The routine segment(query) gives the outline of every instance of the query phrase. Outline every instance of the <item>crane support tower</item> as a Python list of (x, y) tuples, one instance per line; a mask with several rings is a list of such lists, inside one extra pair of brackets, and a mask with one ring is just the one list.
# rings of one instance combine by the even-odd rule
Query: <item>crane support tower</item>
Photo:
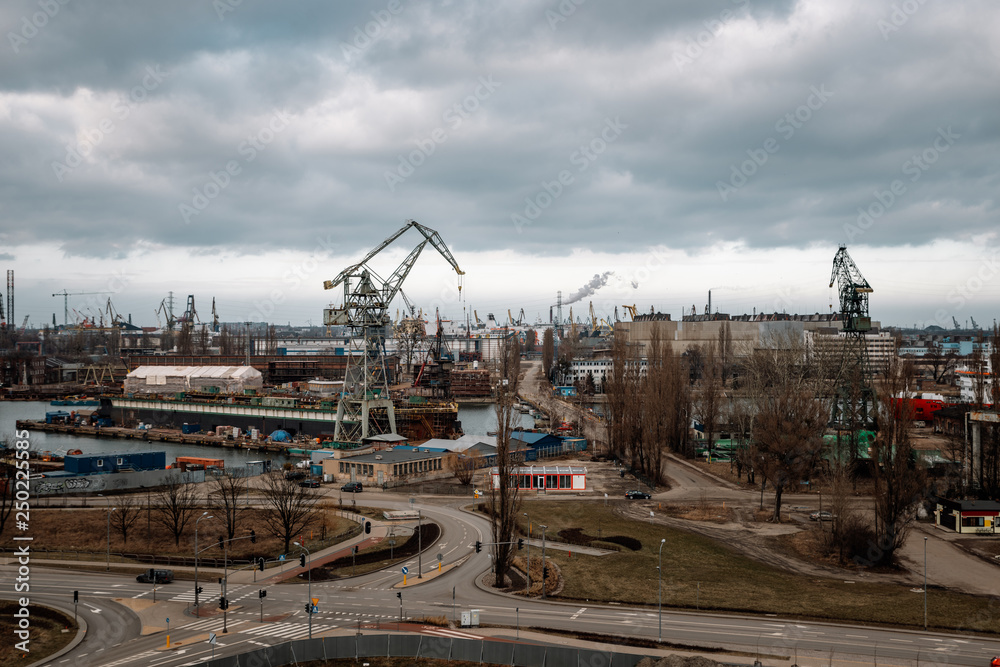
[(850, 440), (850, 460), (854, 463), (859, 453), (859, 431), (864, 430), (873, 430), (877, 428), (874, 406), (875, 396), (872, 380), (872, 370), (868, 356), (866, 334), (872, 329), (869, 311), (869, 295), (874, 291), (848, 254), (846, 246), (841, 245), (834, 259), (830, 282), (830, 288), (836, 282), (838, 286), (844, 336), (840, 380), (832, 405), (831, 426), (848, 433)]
[[(396, 432), (394, 411), (388, 388), (385, 358), (386, 330), (390, 323), (389, 307), (425, 246), (429, 243), (444, 257), (459, 276), (459, 293), (463, 272), (437, 232), (410, 219), (405, 225), (374, 248), (359, 262), (346, 268), (336, 278), (323, 282), (327, 290), (343, 285), (343, 303), (341, 307), (324, 309), (324, 326), (343, 325), (348, 327), (351, 334), (350, 353), (343, 392), (340, 398), (334, 439), (343, 442), (359, 442), (372, 435)], [(366, 263), (412, 227), (424, 237), (387, 280), (382, 280)]]

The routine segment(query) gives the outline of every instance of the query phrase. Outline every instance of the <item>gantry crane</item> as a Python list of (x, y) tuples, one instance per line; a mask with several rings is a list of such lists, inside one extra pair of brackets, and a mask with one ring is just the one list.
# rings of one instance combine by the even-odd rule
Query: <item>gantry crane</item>
[(866, 334), (872, 329), (869, 311), (869, 295), (874, 291), (842, 245), (835, 256), (830, 281), (830, 288), (837, 281), (840, 299), (840, 309), (843, 322), (844, 344), (839, 387), (833, 401), (831, 425), (839, 430), (848, 431), (850, 439), (850, 455), (852, 463), (858, 456), (860, 430), (873, 430), (877, 427), (874, 408), (875, 396), (872, 381), (872, 370), (868, 356)]
[[(324, 289), (333, 289), (343, 284), (344, 299), (341, 307), (324, 309), (324, 325), (346, 325), (351, 333), (351, 354), (348, 359), (344, 390), (340, 398), (334, 439), (343, 442), (359, 442), (371, 435), (396, 432), (393, 405), (389, 395), (385, 363), (385, 331), (390, 321), (388, 309), (423, 249), (429, 243), (446, 259), (459, 276), (459, 293), (463, 272), (437, 232), (409, 219), (404, 226), (373, 249), (359, 262), (346, 268), (335, 279), (324, 281)], [(366, 263), (412, 227), (425, 237), (410, 253), (388, 279), (382, 280)]]
[(92, 295), (105, 294), (113, 294), (113, 292), (106, 291), (70, 293), (65, 288), (62, 292), (51, 294), (52, 297), (63, 296), (64, 298), (64, 326), (68, 326), (68, 314), (69, 310), (68, 305), (68, 296)]

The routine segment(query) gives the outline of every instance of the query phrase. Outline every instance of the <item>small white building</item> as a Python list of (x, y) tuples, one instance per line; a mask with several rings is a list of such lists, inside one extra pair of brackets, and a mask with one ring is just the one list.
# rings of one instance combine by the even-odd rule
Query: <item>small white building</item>
[[(513, 474), (518, 478), (518, 487), (523, 490), (550, 491), (583, 491), (587, 489), (586, 482), (587, 468), (579, 466), (524, 466), (513, 469)], [(499, 488), (499, 475), (498, 468), (492, 467), (491, 474), (493, 488)]]

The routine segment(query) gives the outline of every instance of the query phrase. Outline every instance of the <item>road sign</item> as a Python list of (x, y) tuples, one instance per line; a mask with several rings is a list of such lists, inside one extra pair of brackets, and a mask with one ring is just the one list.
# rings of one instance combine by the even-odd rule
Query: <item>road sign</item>
[(439, 553), (438, 553), (436, 557), (439, 562), (443, 560), (443, 554)]
[(311, 598), (312, 603), (314, 606), (318, 605), (318, 598), (312, 597), (314, 598)]
[(318, 613), (318, 606), (314, 605), (313, 605), (310, 613), (314, 614)]
[(213, 645), (217, 643), (217, 637), (215, 633), (210, 633), (209, 642), (209, 643)]
[(286, 559), (285, 554), (281, 554), (280, 556), (279, 554), (279, 561), (283, 561)]
[(403, 568), (402, 566), (402, 574), (406, 575), (407, 573), (408, 575), (408, 568), (404, 566)]

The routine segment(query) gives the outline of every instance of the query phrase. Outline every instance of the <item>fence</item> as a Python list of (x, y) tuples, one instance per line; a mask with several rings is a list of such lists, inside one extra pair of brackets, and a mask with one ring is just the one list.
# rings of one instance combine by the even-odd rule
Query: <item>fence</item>
[(423, 658), (464, 661), (520, 667), (634, 667), (645, 655), (578, 648), (525, 644), (485, 639), (467, 639), (420, 635), (358, 635), (294, 641), (233, 656), (228, 656), (197, 663), (194, 667), (276, 667), (310, 661), (388, 657)]
[[(110, 552), (110, 557), (116, 565), (141, 563), (145, 564), (181, 567), (194, 567), (196, 559), (192, 556), (178, 556), (114, 552)], [(108, 557), (108, 553), (104, 551), (86, 551), (39, 548), (32, 547), (31, 554), (38, 559), (86, 561), (99, 562), (103, 563)], [(224, 562), (223, 557), (198, 557), (198, 565), (202, 567), (223, 569), (225, 563), (231, 568), (252, 564), (250, 560), (230, 558)], [(17, 553), (16, 548), (12, 547), (0, 546), (0, 553)], [(277, 561), (268, 561), (269, 566), (277, 565)]]

